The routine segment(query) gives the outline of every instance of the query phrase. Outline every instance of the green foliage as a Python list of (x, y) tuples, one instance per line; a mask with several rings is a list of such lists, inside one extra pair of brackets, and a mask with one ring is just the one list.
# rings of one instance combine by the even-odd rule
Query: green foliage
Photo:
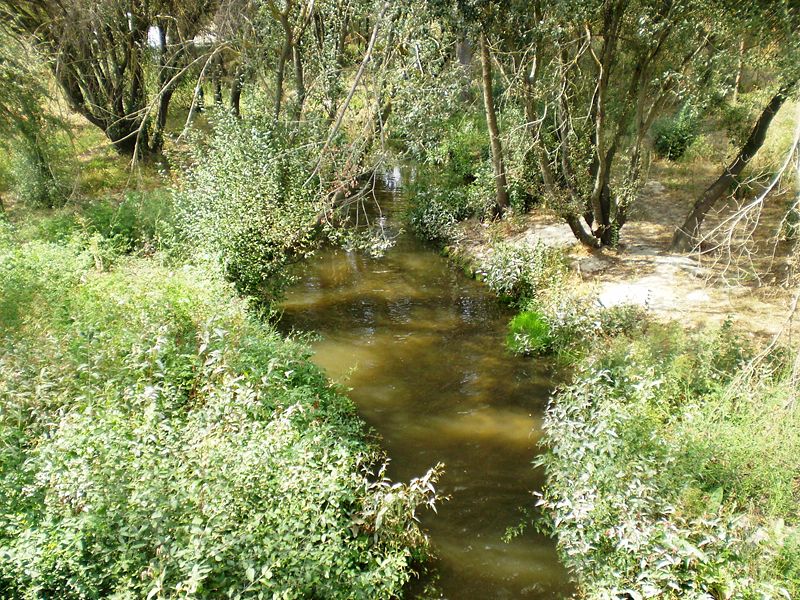
[(473, 203), (464, 188), (445, 188), (433, 187), (426, 189), (421, 189), (412, 193), (407, 210), (406, 218), (415, 234), (424, 239), (436, 243), (445, 243), (453, 240), (456, 235), (456, 226), (459, 222), (469, 218), (482, 215), (482, 207)]
[(489, 141), (485, 120), (469, 116), (452, 118), (440, 126), (437, 132), (440, 136), (437, 144), (429, 150), (426, 159), (431, 163), (444, 166), (450, 174), (460, 181), (468, 182), (474, 179), (478, 166), (489, 159)]
[(681, 159), (698, 134), (699, 119), (695, 109), (690, 104), (685, 104), (675, 117), (662, 119), (656, 122), (653, 127), (654, 135), (654, 145), (656, 153), (663, 158), (675, 161)]
[(214, 257), (240, 293), (264, 301), (272, 300), (290, 279), (286, 266), (294, 260), (308, 255), (314, 249), (314, 224), (321, 207), (317, 200), (315, 184), (306, 183), (314, 160), (307, 147), (294, 147), (289, 137), (270, 121), (249, 120), (241, 121), (228, 114), (219, 114), (214, 121), (213, 134), (208, 137), (197, 137), (191, 145), (188, 160), (179, 188), (175, 194), (178, 219), (189, 242), (199, 253)]
[(18, 137), (12, 146), (10, 169), (11, 190), (20, 201), (27, 206), (35, 208), (51, 208), (63, 205), (70, 193), (67, 183), (70, 155), (68, 147), (51, 127), (43, 127), (34, 131), (25, 126), (26, 134)]
[(551, 449), (542, 459), (549, 477), (539, 501), (558, 540), (562, 558), (578, 580), (582, 594), (587, 598), (692, 597), (794, 597), (800, 590), (795, 526), (797, 522), (800, 433), (800, 414), (789, 398), (797, 391), (774, 362), (744, 386), (733, 381), (749, 355), (728, 324), (712, 336), (689, 336), (676, 326), (649, 325), (646, 335), (622, 336), (594, 348), (594, 352), (581, 362), (571, 384), (559, 391), (547, 410), (544, 442)]
[(138, 250), (146, 253), (164, 249), (175, 243), (174, 209), (170, 195), (164, 189), (147, 192), (127, 192), (119, 204), (109, 200), (90, 203), (82, 212), (80, 218), (84, 230), (91, 234), (98, 234), (118, 247), (122, 253), (130, 253)]
[(161, 258), (178, 259), (185, 251), (175, 225), (171, 195), (163, 190), (127, 192), (121, 200), (110, 198), (86, 201), (46, 213), (34, 212), (24, 215), (19, 227), (18, 237), (24, 241), (40, 241), (58, 243), (68, 243), (92, 253), (99, 268), (108, 268), (121, 257), (130, 254), (149, 255), (159, 252)]
[[(592, 351), (595, 345), (604, 343), (620, 335), (634, 336), (643, 333), (646, 329), (649, 319), (644, 309), (636, 305), (623, 304), (605, 308), (589, 296), (573, 293), (563, 280), (541, 290), (539, 294), (522, 305), (523, 310), (512, 322), (512, 334), (508, 340), (509, 349), (514, 353), (539, 355), (554, 354), (563, 364), (573, 364)], [(535, 329), (528, 337), (524, 331), (516, 332), (513, 326), (517, 319), (523, 317), (523, 324), (527, 318), (522, 315), (535, 315), (536, 321), (541, 321), (541, 335)]]
[(540, 242), (533, 246), (502, 242), (493, 246), (490, 253), (482, 260), (479, 273), (490, 289), (503, 299), (517, 302), (536, 297), (545, 290), (560, 284), (566, 273), (566, 264), (563, 254), (560, 250), (548, 247)]
[(3, 160), (2, 177), (19, 201), (30, 207), (43, 207), (50, 208), (63, 204), (69, 194), (66, 175), (71, 162), (71, 154), (63, 123), (49, 115), (44, 106), (47, 94), (45, 69), (30, 48), (9, 34), (5, 20), (0, 26), (0, 149), (8, 153), (8, 161)]
[[(720, 123), (725, 130), (729, 142), (732, 147), (737, 149), (743, 146), (750, 132), (754, 120), (753, 116), (757, 109), (753, 98), (749, 95), (742, 95), (739, 102), (735, 104), (723, 103), (720, 108)], [(761, 100), (761, 94), (757, 94), (758, 99)]]
[(96, 271), (94, 257), (79, 245), (34, 241), (19, 245), (5, 225), (0, 246), (0, 583), (0, 595), (9, 598), (246, 598), (388, 598), (398, 596), (409, 575), (409, 563), (425, 542), (412, 516), (419, 505), (433, 503), (436, 472), (404, 486), (366, 470), (381, 458), (362, 441), (362, 427), (349, 403), (308, 360), (308, 350), (277, 335), (269, 326), (254, 318), (228, 285), (205, 269), (188, 265), (171, 271), (150, 259), (126, 258), (112, 271)]
[(523, 311), (515, 316), (509, 324), (509, 334), (507, 340), (507, 344), (510, 350), (517, 354), (543, 354), (549, 347), (551, 343), (550, 336), (550, 326), (543, 315), (534, 311)]

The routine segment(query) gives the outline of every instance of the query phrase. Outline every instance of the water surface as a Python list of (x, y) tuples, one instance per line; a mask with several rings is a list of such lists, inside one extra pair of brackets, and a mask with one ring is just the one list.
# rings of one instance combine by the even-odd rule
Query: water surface
[[(314, 360), (334, 380), (346, 385), (364, 420), (382, 435), (382, 443), (392, 460), (388, 474), (397, 481), (419, 476), (440, 460), (447, 467), (438, 489), (453, 498), (439, 507), (439, 513), (422, 516), (438, 558), (435, 562), (437, 584), (446, 599), (559, 598), (571, 590), (550, 539), (530, 531), (508, 544), (501, 539), (507, 528), (520, 522), (520, 508), (532, 506), (531, 490), (540, 487), (542, 473), (531, 468), (550, 385), (548, 369), (534, 360), (515, 358), (504, 350), (505, 328), (510, 315), (482, 285), (465, 277), (442, 257), (409, 234), (399, 234), (395, 245), (381, 259), (336, 249), (322, 251), (306, 265), (300, 282), (287, 293), (281, 328), (318, 332)], [(397, 231), (404, 200), (402, 193), (384, 189), (376, 192), (388, 229)]]

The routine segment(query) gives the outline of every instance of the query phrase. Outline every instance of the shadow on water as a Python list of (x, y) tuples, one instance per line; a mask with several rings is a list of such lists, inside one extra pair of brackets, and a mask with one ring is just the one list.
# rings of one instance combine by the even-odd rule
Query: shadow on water
[[(446, 260), (407, 233), (399, 235), (394, 246), (381, 259), (335, 249), (324, 250), (307, 263), (300, 282), (288, 291), (281, 328), (317, 332), (321, 338), (314, 344), (315, 360), (331, 378), (348, 386), (363, 418), (382, 435), (382, 444), (392, 459), (389, 475), (400, 481), (420, 475), (441, 460), (447, 467), (439, 488), (452, 499), (439, 507), (439, 513), (422, 517), (437, 555), (435, 566), (438, 588), (449, 599), (558, 598), (572, 590), (550, 539), (530, 531), (508, 544), (501, 540), (507, 528), (520, 522), (520, 507), (532, 505), (530, 490), (540, 486), (542, 475), (530, 465), (538, 449), (541, 417), (551, 384), (546, 366), (511, 356), (504, 349), (505, 328), (510, 314), (480, 285), (448, 266)], [(376, 194), (389, 228), (398, 228), (404, 200), (396, 173)]]

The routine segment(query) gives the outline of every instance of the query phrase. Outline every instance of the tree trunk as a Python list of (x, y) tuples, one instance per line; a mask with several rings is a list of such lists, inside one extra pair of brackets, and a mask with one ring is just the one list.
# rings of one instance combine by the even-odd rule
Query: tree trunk
[(508, 206), (508, 200), (507, 185), (499, 130), (493, 96), (491, 58), (485, 34), (481, 34), (480, 41), (482, 72), (482, 84), (486, 118), (489, 133), (492, 157), (492, 163), (496, 187), (496, 204), (495, 211), (500, 217)]
[(156, 118), (156, 123), (150, 147), (150, 152), (154, 154), (160, 154), (163, 149), (163, 136), (167, 121), (169, 107), (174, 91), (174, 87), (170, 86), (163, 90), (159, 98), (158, 107)]
[(243, 68), (239, 67), (236, 71), (231, 85), (230, 96), (230, 110), (236, 117), (240, 117), (241, 114), (240, 107), (241, 96), (243, 84)]
[(105, 129), (105, 133), (118, 153), (129, 156), (137, 155), (136, 158), (143, 158), (149, 151), (148, 135), (147, 128), (141, 128), (141, 121), (137, 119), (128, 119), (114, 123)]
[(173, 59), (177, 59), (177, 55), (171, 58), (167, 54), (168, 50), (167, 45), (167, 27), (160, 25), (158, 26), (159, 40), (159, 72), (158, 76), (159, 94), (155, 125), (150, 146), (150, 151), (155, 154), (159, 154), (163, 149), (163, 136), (166, 125), (170, 101), (173, 95), (175, 86), (169, 83), (173, 71), (172, 66)]
[(691, 251), (698, 243), (701, 224), (708, 213), (718, 200), (724, 196), (753, 157), (764, 143), (768, 130), (773, 119), (796, 84), (796, 80), (781, 87), (764, 109), (745, 143), (736, 157), (724, 170), (720, 176), (705, 190), (692, 209), (681, 227), (675, 231), (671, 246), (672, 251), (686, 252)]
[(285, 74), (286, 63), (291, 57), (293, 47), (291, 29), (288, 18), (282, 15), (281, 20), (285, 33), (285, 38), (283, 47), (281, 51), (276, 69), (276, 81), (275, 100), (274, 117), (276, 121), (279, 117), (281, 112)]
[(223, 68), (222, 61), (218, 56), (215, 67), (212, 72), (212, 82), (214, 93), (214, 103), (216, 107), (221, 107), (223, 103), (222, 84)]
[(294, 45), (292, 50), (295, 74), (295, 81), (297, 96), (294, 116), (296, 121), (299, 121), (301, 116), (306, 95), (306, 91), (304, 79), (304, 71), (301, 50), (298, 40)]
[(745, 45), (744, 36), (740, 40), (738, 50), (737, 67), (732, 100), (735, 105), (738, 101), (738, 98), (740, 91), (743, 72)]

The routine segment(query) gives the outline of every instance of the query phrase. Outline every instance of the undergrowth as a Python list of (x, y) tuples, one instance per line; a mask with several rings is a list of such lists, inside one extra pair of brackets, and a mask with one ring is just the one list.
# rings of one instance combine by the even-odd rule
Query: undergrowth
[(410, 565), (425, 550), (425, 540), (412, 515), (419, 506), (434, 502), (436, 470), (404, 486), (387, 480), (380, 468), (382, 457), (364, 438), (364, 428), (350, 404), (310, 362), (306, 348), (276, 334), (210, 265), (185, 264), (163, 256), (158, 247), (172, 234), (172, 220), (155, 209), (160, 198), (130, 196), (121, 203), (96, 203), (79, 212), (59, 211), (18, 231), (0, 221), (0, 596), (7, 598), (386, 598), (398, 596), (410, 575)]
[(538, 503), (547, 517), (548, 529), (557, 537), (560, 555), (586, 598), (791, 598), (800, 593), (800, 554), (797, 542), (800, 433), (800, 415), (795, 404), (797, 391), (778, 357), (742, 385), (735, 378), (749, 357), (746, 343), (727, 325), (711, 335), (686, 334), (679, 326), (650, 323), (644, 335), (622, 335), (594, 346), (591, 354), (580, 360), (571, 384), (558, 391), (547, 409), (544, 444), (550, 449), (538, 462), (547, 470), (547, 483)]

